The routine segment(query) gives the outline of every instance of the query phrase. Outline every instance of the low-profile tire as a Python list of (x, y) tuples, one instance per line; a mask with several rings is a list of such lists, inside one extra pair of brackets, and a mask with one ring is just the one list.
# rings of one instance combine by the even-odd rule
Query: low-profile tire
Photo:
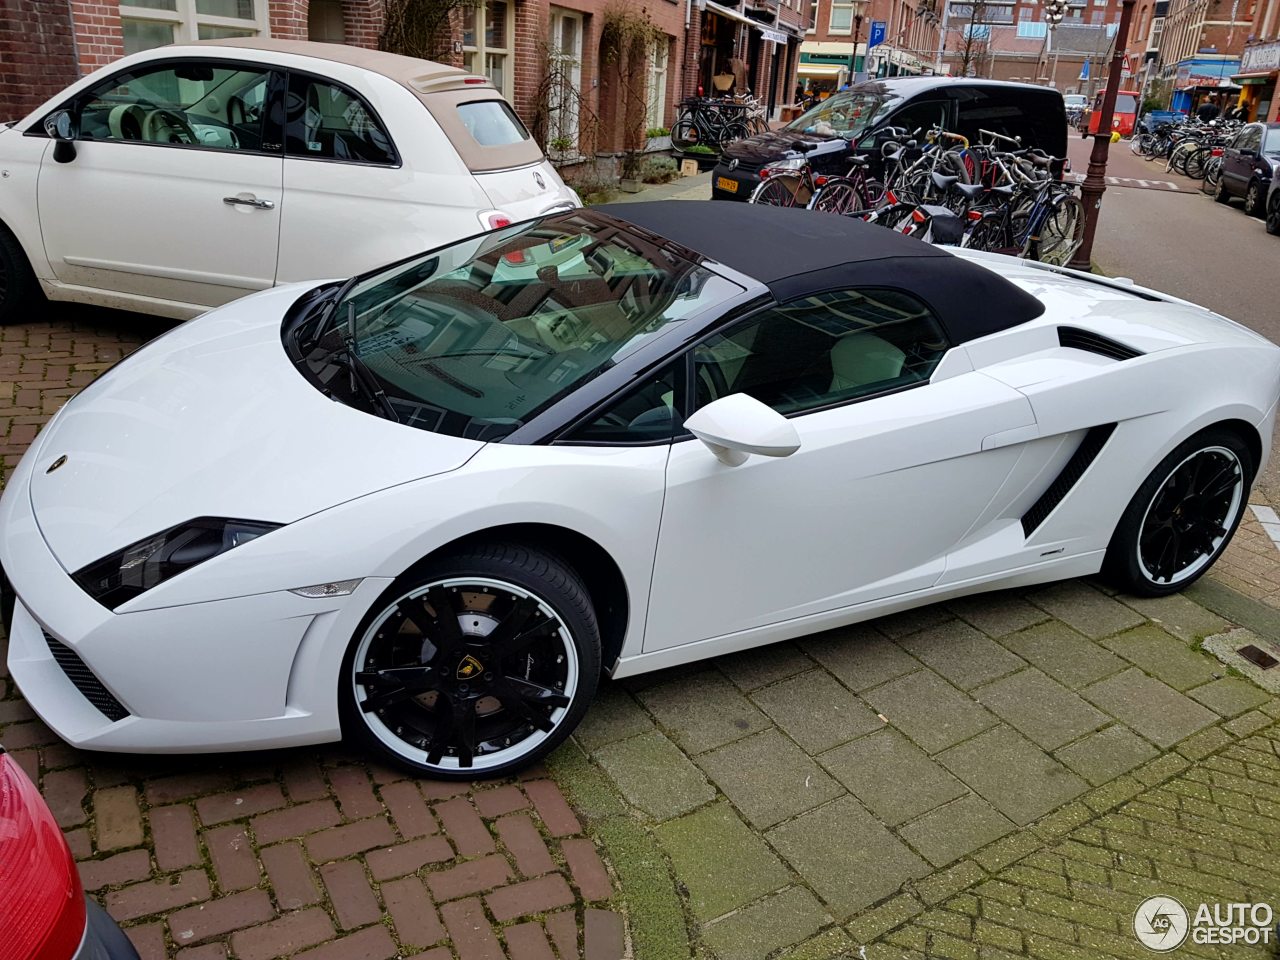
[(454, 780), (505, 776), (537, 761), (559, 745), (578, 724), (599, 685), (601, 653), (599, 629), (588, 592), (577, 574), (557, 556), (519, 543), (485, 543), (429, 561), (395, 581), (375, 603), (353, 637), (342, 666), (338, 687), (344, 732), (381, 756), (424, 777)]
[(1267, 209), (1265, 224), (1267, 233), (1274, 235), (1280, 235), (1280, 189), (1275, 189), (1271, 191)]
[(1263, 217), (1265, 199), (1260, 182), (1253, 180), (1248, 186), (1244, 199), (1244, 212), (1249, 216), (1257, 218)]
[(14, 322), (22, 318), (40, 295), (39, 285), (24, 251), (16, 239), (4, 226), (0, 224), (0, 326)]
[(1200, 577), (1215, 562), (1230, 541), (1242, 517), (1256, 468), (1250, 446), (1236, 433), (1220, 426), (1202, 431), (1180, 444), (1156, 466), (1131, 499), (1112, 537), (1104, 560), (1103, 575), (1115, 586), (1134, 595), (1152, 597), (1177, 593)]

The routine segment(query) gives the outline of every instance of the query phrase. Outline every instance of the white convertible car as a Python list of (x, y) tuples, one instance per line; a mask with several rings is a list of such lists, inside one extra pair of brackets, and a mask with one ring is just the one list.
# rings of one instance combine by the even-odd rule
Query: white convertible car
[(573, 730), (604, 674), (619, 677), (700, 660), (969, 593), (1104, 572), (1121, 589), (1150, 596), (1177, 591), (1202, 574), (1228, 544), (1269, 446), (1280, 387), (1280, 349), (1229, 319), (1137, 287), (985, 254), (953, 253), (846, 218), (752, 205), (665, 202), (578, 210), (487, 233), (348, 281), (268, 290), (184, 324), (131, 356), (72, 399), (38, 436), (0, 500), (0, 561), (15, 591), (9, 668), (30, 704), (57, 733), (80, 748), (151, 752), (208, 751), (327, 742), (348, 734), (423, 774), (445, 778), (503, 774), (544, 754)]

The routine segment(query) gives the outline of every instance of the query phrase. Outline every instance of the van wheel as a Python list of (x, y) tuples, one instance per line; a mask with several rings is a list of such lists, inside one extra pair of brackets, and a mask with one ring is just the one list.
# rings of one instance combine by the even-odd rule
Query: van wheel
[(13, 235), (0, 225), (0, 325), (5, 325), (23, 317), (39, 296), (39, 285), (21, 246)]

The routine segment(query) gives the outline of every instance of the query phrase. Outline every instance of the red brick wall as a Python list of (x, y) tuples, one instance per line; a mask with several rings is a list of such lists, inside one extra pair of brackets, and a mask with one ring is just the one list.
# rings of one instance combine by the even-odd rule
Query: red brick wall
[(272, 0), (269, 4), (269, 20), (271, 37), (278, 39), (307, 40), (308, 36), (308, 14), (309, 0)]
[(124, 55), (123, 42), (118, 0), (70, 0), (70, 9), (74, 27), (80, 73), (88, 73), (110, 63)]
[(0, 62), (5, 66), (0, 72), (0, 122), (22, 117), (78, 77), (74, 35), (71, 29), (70, 12), (65, 0), (0, 0)]
[(350, 45), (368, 48), (377, 48), (383, 24), (385, 6), (382, 0), (342, 0), (345, 42)]

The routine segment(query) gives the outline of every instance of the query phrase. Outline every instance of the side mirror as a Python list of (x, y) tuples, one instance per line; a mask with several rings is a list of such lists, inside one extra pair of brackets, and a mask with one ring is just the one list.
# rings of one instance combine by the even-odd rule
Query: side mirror
[(70, 110), (60, 109), (48, 115), (43, 124), (46, 134), (55, 141), (53, 157), (56, 162), (67, 163), (75, 159), (76, 151), (74, 143), (79, 133), (76, 122)]
[(768, 406), (745, 394), (738, 393), (723, 397), (701, 408), (686, 420), (685, 426), (692, 434), (703, 442), (720, 461), (730, 466), (741, 465), (751, 453), (771, 457), (787, 457), (800, 448), (800, 438), (792, 423)]

